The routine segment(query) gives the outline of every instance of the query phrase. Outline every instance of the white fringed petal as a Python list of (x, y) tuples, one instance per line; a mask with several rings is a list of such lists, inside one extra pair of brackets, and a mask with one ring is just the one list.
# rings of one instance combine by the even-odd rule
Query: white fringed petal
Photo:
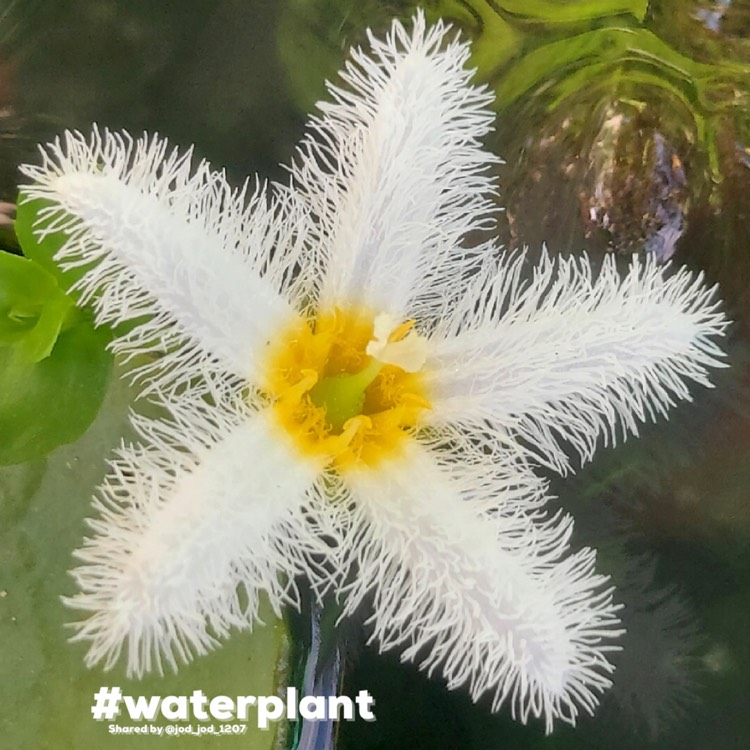
[(136, 425), (150, 444), (121, 448), (93, 506), (99, 515), (88, 522), (95, 533), (75, 554), (81, 565), (71, 572), (80, 591), (65, 602), (88, 616), (76, 624), (76, 639), (89, 643), (86, 663), (111, 668), (125, 649), (128, 675), (140, 676), (155, 669), (161, 673), (165, 664), (173, 669), (212, 648), (232, 627), (249, 628), (257, 617), (259, 595), (265, 592), (278, 615), (283, 604), (297, 603), (294, 576), (304, 573), (315, 582), (317, 575), (312, 557), (328, 552), (310, 518), (308, 491), (313, 488), (320, 466), (293, 453), (263, 413), (241, 420), (237, 414), (202, 413), (198, 403), (177, 410), (174, 423), (137, 420)]
[[(606, 579), (593, 573), (595, 552), (586, 549), (563, 560), (573, 522), (565, 516), (544, 520), (536, 508), (540, 482), (521, 464), (496, 465), (462, 463), (409, 441), (401, 457), (371, 470), (347, 472), (343, 479), (356, 506), (344, 553), (346, 565), (355, 565), (356, 577), (347, 589), (346, 611), (353, 611), (368, 594), (373, 594), (372, 636), (382, 649), (399, 649), (403, 659), (415, 661), (429, 672), (440, 671), (451, 688), (467, 687), (475, 700), (489, 694), (495, 711), (507, 700), (514, 716), (526, 723), (530, 715), (542, 717), (549, 732), (555, 719), (574, 723), (581, 709), (592, 712), (600, 692), (610, 685), (611, 666), (606, 658), (610, 640), (620, 634)], [(519, 491), (530, 495), (527, 509)], [(506, 492), (514, 499), (506, 504)]]
[(671, 274), (651, 260), (642, 261), (634, 256), (627, 276), (619, 276), (613, 255), (607, 257), (597, 278), (587, 257), (552, 260), (545, 254), (527, 283), (523, 278), (524, 256), (506, 257), (489, 265), (460, 303), (446, 314), (432, 338), (427, 364), (432, 410), (426, 415), (437, 423), (460, 423), (484, 433), (489, 422), (496, 437), (508, 434), (522, 438), (540, 462), (565, 472), (569, 463), (559, 441), (567, 441), (583, 459), (590, 459), (600, 436), (614, 444), (619, 434), (637, 433), (638, 423), (665, 413), (678, 400), (690, 400), (690, 383), (709, 386), (708, 369), (722, 366), (723, 354), (716, 342), (728, 324), (712, 289), (705, 287), (702, 275), (695, 277), (682, 268)]
[(440, 22), (428, 30), (421, 10), (415, 17), (411, 33), (396, 21), (384, 42), (371, 37), (369, 51), (355, 50), (341, 75), (343, 87), (328, 85), (334, 102), (320, 105), (324, 115), (312, 121), (311, 133), (303, 142), (292, 170), (294, 186), (317, 220), (309, 236), (311, 251), (325, 270), (322, 305), (356, 303), (401, 319), (408, 316), (409, 303), (422, 297), (440, 295), (442, 287), (455, 283), (456, 273), (461, 273), (469, 251), (458, 247), (465, 233), (488, 225), (493, 184), (485, 172), (496, 159), (480, 148), (479, 139), (490, 130), (494, 117), (487, 107), (493, 98), (486, 89), (470, 86), (471, 72), (464, 68), (470, 53), (467, 44), (447, 40), (448, 29)]
[(99, 323), (116, 324), (146, 318), (114, 346), (127, 356), (168, 350), (179, 353), (176, 369), (186, 373), (198, 358), (217, 358), (224, 369), (245, 378), (255, 373), (255, 365), (272, 332), (290, 323), (296, 314), (284, 296), (298, 298), (306, 278), (291, 281), (301, 248), (298, 236), (305, 221), (287, 192), (276, 203), (270, 202), (263, 187), (232, 191), (222, 173), (214, 171), (203, 161), (193, 170), (190, 151), (180, 154), (163, 139), (145, 137), (134, 142), (128, 134), (94, 130), (89, 138), (70, 132), (42, 149), (42, 165), (21, 168), (34, 183), (26, 189), (28, 195), (52, 201), (40, 216), (51, 221), (43, 233), (61, 230), (70, 237), (56, 257), (64, 267), (84, 267), (88, 270), (77, 285), (84, 301), (92, 297)]

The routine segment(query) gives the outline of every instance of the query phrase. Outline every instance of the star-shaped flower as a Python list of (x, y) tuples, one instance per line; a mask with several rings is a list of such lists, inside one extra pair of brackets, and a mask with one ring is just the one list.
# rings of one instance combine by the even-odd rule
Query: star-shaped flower
[(608, 258), (596, 278), (586, 257), (554, 261), (545, 255), (528, 280), (525, 255), (501, 255), (491, 243), (469, 246), (469, 234), (492, 226), (492, 183), (480, 139), (491, 129), (490, 93), (470, 83), (467, 46), (417, 15), (409, 32), (397, 21), (385, 41), (370, 38), (370, 51), (356, 50), (299, 150), (289, 186), (255, 184), (233, 193), (223, 175), (172, 150), (157, 136), (133, 141), (126, 133), (69, 134), (42, 150), (42, 165), (25, 167), (30, 195), (48, 200), (45, 229), (69, 235), (57, 259), (84, 271), (78, 284), (81, 300), (93, 302), (99, 324), (130, 324), (113, 345), (169, 415), (160, 421), (134, 416), (141, 443), (120, 448), (95, 502), (93, 534), (76, 553), (81, 565), (72, 572), (80, 590), (67, 604), (85, 614), (75, 638), (89, 643), (87, 662), (112, 667), (124, 649), (130, 674), (177, 665), (209, 650), (234, 627), (251, 628), (263, 593), (277, 610), (297, 600), (296, 580), (304, 574), (318, 592), (336, 585), (349, 613), (368, 599), (372, 639), (476, 697), (488, 695), (495, 709), (507, 701), (516, 717), (574, 722), (580, 710), (592, 711), (613, 670), (605, 654), (617, 645), (618, 621), (607, 579), (593, 572), (595, 554), (590, 548), (568, 554), (571, 518), (544, 514), (545, 484), (531, 469), (535, 462), (566, 472), (568, 447), (587, 460), (600, 440), (613, 441), (689, 394), (690, 381), (706, 384), (706, 370), (721, 363), (715, 340), (726, 325), (709, 290), (683, 270), (668, 276), (652, 262), (634, 259), (625, 279)]

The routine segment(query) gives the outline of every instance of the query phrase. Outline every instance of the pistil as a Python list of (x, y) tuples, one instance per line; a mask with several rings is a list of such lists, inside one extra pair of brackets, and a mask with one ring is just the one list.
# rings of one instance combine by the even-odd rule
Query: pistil
[(384, 367), (383, 363), (371, 356), (365, 367), (356, 374), (344, 373), (322, 378), (310, 389), (308, 394), (313, 404), (325, 410), (325, 421), (334, 433), (340, 433), (348, 420), (362, 413), (367, 389), (373, 382)]

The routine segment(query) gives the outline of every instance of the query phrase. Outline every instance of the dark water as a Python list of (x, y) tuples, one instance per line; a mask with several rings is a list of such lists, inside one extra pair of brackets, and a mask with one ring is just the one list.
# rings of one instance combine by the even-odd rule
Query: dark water
[[(600, 549), (599, 569), (612, 573), (628, 630), (614, 688), (595, 717), (546, 738), (537, 726), (522, 727), (407, 667), (358, 647), (352, 651), (346, 689), (367, 689), (376, 696), (378, 722), (342, 726), (339, 748), (414, 748), (483, 750), (533, 748), (750, 748), (750, 460), (750, 425), (747, 394), (750, 311), (750, 66), (750, 2), (670, 0), (648, 4), (620, 2), (620, 12), (583, 14), (559, 20), (534, 11), (546, 5), (454, 0), (427, 4), (429, 11), (454, 17), (475, 40), (479, 75), (496, 88), (499, 97), (497, 130), (488, 146), (507, 160), (499, 172), (505, 211), (497, 230), (508, 246), (547, 244), (552, 252), (630, 253), (644, 249), (702, 271), (719, 286), (733, 324), (728, 346), (732, 367), (715, 378), (717, 387), (674, 411), (670, 421), (645, 428), (641, 439), (604, 452), (572, 478), (553, 480), (558, 502), (575, 515), (577, 540)], [(247, 0), (152, 2), (148, 0), (6, 0), (0, 7), (0, 200), (15, 200), (16, 164), (33, 157), (34, 145), (69, 127), (87, 130), (92, 122), (133, 132), (156, 130), (225, 168), (236, 183), (251, 173), (280, 177), (279, 162), (288, 162), (311, 104), (323, 94), (322, 79), (334, 73), (348, 45), (362, 39), (365, 25), (384, 28), (391, 14), (411, 12), (409, 3)], [(11, 676), (22, 682), (41, 665), (21, 653)]]

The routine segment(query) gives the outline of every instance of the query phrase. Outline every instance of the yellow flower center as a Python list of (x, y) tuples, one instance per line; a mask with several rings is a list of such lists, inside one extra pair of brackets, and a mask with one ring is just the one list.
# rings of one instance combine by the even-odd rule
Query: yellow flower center
[(412, 330), (413, 320), (398, 325), (387, 315), (374, 316), (361, 311), (335, 309), (295, 325), (273, 343), (265, 375), (264, 389), (271, 399), (273, 411), (279, 423), (303, 453), (324, 456), (328, 465), (342, 470), (357, 464), (375, 465), (382, 457), (395, 451), (404, 439), (416, 426), (421, 412), (431, 407), (425, 397), (421, 373), (425, 357), (425, 339)]

